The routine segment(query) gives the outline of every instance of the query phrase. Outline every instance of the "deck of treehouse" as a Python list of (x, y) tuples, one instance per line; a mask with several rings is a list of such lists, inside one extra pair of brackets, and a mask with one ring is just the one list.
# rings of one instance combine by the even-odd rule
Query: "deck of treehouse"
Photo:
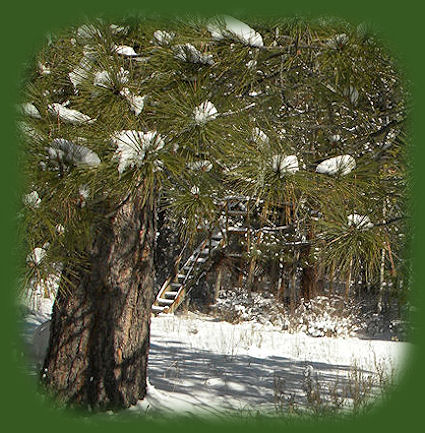
[[(164, 313), (172, 313), (178, 308), (189, 293), (215, 253), (220, 250), (224, 251), (234, 237), (243, 237), (246, 251), (249, 252), (252, 247), (261, 243), (264, 235), (278, 232), (293, 233), (295, 229), (290, 217), (293, 210), (293, 203), (281, 203), (277, 205), (270, 206), (262, 202), (253, 200), (249, 197), (239, 196), (227, 196), (218, 203), (218, 218), (214, 223), (202, 228), (202, 232), (207, 233), (205, 237), (192, 251), (188, 258), (183, 259), (185, 253), (187, 257), (187, 243), (175, 262), (174, 270), (162, 285), (152, 306), (153, 314)], [(249, 260), (248, 270), (246, 278), (248, 287), (251, 285), (255, 266), (255, 257)], [(226, 251), (225, 255), (229, 258), (240, 261), (247, 260), (241, 252)], [(308, 245), (308, 242), (298, 241), (288, 242), (288, 246), (300, 248)]]

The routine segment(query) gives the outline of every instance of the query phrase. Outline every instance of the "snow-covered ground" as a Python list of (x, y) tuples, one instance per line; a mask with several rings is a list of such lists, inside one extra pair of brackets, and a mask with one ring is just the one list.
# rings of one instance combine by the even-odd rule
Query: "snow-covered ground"
[[(147, 397), (128, 410), (134, 415), (141, 414), (154, 417), (168, 415), (210, 416), (241, 415), (262, 413), (268, 415), (295, 409), (303, 410), (314, 405), (347, 407), (362, 398), (361, 394), (379, 392), (379, 384), (391, 378), (395, 383), (409, 351), (410, 343), (393, 341), (370, 340), (353, 337), (313, 337), (302, 332), (290, 333), (270, 324), (261, 324), (255, 321), (231, 324), (207, 315), (189, 312), (183, 315), (160, 315), (152, 318), (148, 376), (149, 380)], [(24, 337), (32, 345), (35, 358), (41, 357), (47, 340), (37, 326), (48, 319), (52, 301), (42, 300), (38, 305), (38, 310), (26, 315)]]
[(158, 410), (176, 414), (187, 413), (219, 414), (220, 412), (275, 413), (291, 404), (301, 408), (309, 404), (307, 399), (320, 387), (320, 398), (325, 401), (350, 395), (349, 388), (351, 384), (351, 397), (356, 398), (353, 389), (356, 384), (366, 390), (371, 380), (377, 385), (385, 378), (396, 377), (402, 367), (408, 351), (409, 343), (373, 340), (364, 340), (357, 338), (312, 337), (302, 333), (287, 333), (275, 327), (251, 322), (232, 324), (202, 315), (189, 314), (182, 316), (164, 315), (153, 318), (151, 327), (152, 333), (148, 372), (149, 380), (148, 396), (133, 409), (149, 413)]

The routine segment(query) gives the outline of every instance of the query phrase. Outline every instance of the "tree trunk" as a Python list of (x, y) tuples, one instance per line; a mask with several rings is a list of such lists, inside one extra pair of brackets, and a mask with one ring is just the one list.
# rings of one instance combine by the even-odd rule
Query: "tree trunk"
[(139, 191), (133, 199), (124, 204), (115, 216), (102, 227), (89, 250), (89, 268), (72, 273), (66, 270), (64, 276), (73, 283), (72, 289), (58, 293), (53, 310), (49, 348), (41, 375), (41, 380), (48, 393), (65, 405), (84, 407), (94, 411), (129, 407), (146, 395), (147, 364), (150, 332), (150, 322), (154, 280), (153, 254), (155, 234), (154, 213), (153, 205), (148, 202), (144, 205)]
[[(316, 289), (318, 276), (317, 273), (317, 266), (314, 260), (311, 256), (311, 246), (309, 245), (301, 252), (303, 259), (309, 263), (304, 265), (302, 269), (300, 285), (301, 287), (301, 297), (306, 301), (308, 301), (316, 296)], [(314, 238), (314, 234), (312, 229), (310, 226), (307, 236), (307, 240), (310, 241)]]

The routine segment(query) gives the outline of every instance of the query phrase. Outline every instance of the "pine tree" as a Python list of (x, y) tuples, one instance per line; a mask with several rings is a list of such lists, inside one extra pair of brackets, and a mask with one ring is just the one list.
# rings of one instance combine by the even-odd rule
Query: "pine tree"
[[(128, 407), (145, 396), (150, 319), (155, 283), (154, 251), (156, 247), (158, 207), (172, 215), (182, 239), (193, 239), (200, 224), (213, 225), (220, 219), (222, 198), (232, 193), (251, 196), (249, 213), (261, 201), (263, 209), (277, 205), (287, 209), (296, 229), (291, 248), (284, 238), (278, 256), (292, 254), (294, 272), (302, 261), (304, 293), (314, 295), (318, 264), (332, 266), (349, 280), (360, 271), (376, 276), (381, 252), (389, 250), (397, 234), (387, 229), (403, 222), (405, 179), (405, 92), (389, 55), (364, 29), (328, 19), (311, 23), (300, 19), (247, 20), (249, 27), (229, 18), (188, 18), (166, 22), (139, 17), (124, 20), (118, 26), (101, 19), (55, 35), (36, 57), (35, 65), (30, 66), (23, 93), (21, 165), (25, 181), (24, 209), (21, 214), (22, 249), (27, 252), (25, 285), (61, 269), (61, 283), (54, 305), (48, 353), (40, 376), (44, 387), (62, 402), (99, 410)], [(307, 245), (301, 252), (294, 244)]]

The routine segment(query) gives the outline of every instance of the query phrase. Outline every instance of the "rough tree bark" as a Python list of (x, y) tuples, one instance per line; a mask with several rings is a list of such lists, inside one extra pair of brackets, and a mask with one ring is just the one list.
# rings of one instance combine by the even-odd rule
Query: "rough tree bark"
[(154, 209), (150, 203), (142, 204), (142, 196), (139, 191), (133, 198), (125, 203), (114, 217), (110, 219), (98, 233), (89, 251), (90, 265), (88, 270), (66, 275), (74, 283), (72, 290), (59, 292), (53, 308), (49, 348), (41, 374), (41, 380), (48, 393), (65, 405), (83, 407), (98, 410), (129, 407), (146, 395), (147, 364), (150, 335), (150, 322), (154, 280), (153, 253), (155, 233)]

